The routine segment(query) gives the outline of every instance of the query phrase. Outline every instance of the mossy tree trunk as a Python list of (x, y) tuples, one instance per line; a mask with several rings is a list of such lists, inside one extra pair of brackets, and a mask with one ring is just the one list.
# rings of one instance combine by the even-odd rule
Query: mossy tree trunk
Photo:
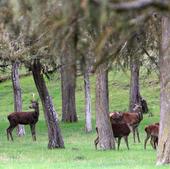
[(62, 97), (62, 121), (67, 122), (75, 122), (78, 120), (76, 110), (75, 97), (76, 79), (76, 70), (75, 59), (70, 58), (75, 56), (70, 56), (72, 55), (68, 53), (71, 51), (67, 48), (68, 52), (65, 52), (65, 54), (61, 60), (62, 60), (63, 65), (61, 69), (61, 79)]
[(98, 129), (99, 141), (99, 145), (100, 149), (104, 150), (111, 149), (115, 148), (115, 141), (114, 139), (110, 121), (109, 114), (109, 109), (108, 90), (108, 73), (106, 64), (102, 64), (97, 68), (96, 73), (97, 73), (96, 84), (96, 126)]
[[(11, 76), (13, 88), (14, 98), (14, 111), (17, 112), (21, 112), (22, 110), (22, 100), (21, 89), (19, 79), (19, 61), (15, 60), (17, 61), (13, 61), (12, 64)], [(18, 125), (17, 128), (17, 134), (18, 136), (22, 136), (25, 135), (25, 130), (23, 125)]]
[(160, 119), (159, 138), (158, 148), (157, 157), (157, 163), (158, 165), (165, 164), (169, 164), (170, 162), (170, 116), (170, 70), (170, 18), (168, 17), (163, 17), (162, 20), (162, 39), (160, 47), (160, 84), (161, 88), (160, 101)]
[(92, 131), (92, 127), (91, 114), (91, 100), (90, 91), (90, 87), (89, 72), (87, 68), (84, 72), (84, 81), (85, 97), (85, 130), (86, 132), (90, 132)]
[(48, 128), (48, 141), (49, 139), (48, 147), (49, 149), (60, 148), (64, 148), (64, 142), (61, 133), (58, 121), (56, 112), (53, 105), (52, 100), (49, 94), (42, 72), (42, 68), (41, 64), (39, 60), (34, 60), (34, 62), (32, 68), (32, 72), (33, 76), (38, 92), (41, 99), (42, 104), (44, 112), (45, 118)]
[(135, 104), (140, 104), (140, 96), (139, 81), (139, 73), (140, 69), (139, 58), (135, 57), (136, 56), (131, 56), (130, 61), (130, 68), (131, 74), (130, 85), (130, 89), (129, 104), (129, 111), (131, 111), (132, 113)]
[(61, 61), (62, 65), (61, 70), (61, 79), (62, 99), (62, 121), (65, 122), (77, 122), (78, 120), (77, 114), (76, 111), (76, 99), (75, 95), (76, 83), (76, 58), (77, 32), (77, 19), (78, 15), (76, 14), (77, 6), (77, 2), (79, 1), (73, 1), (63, 0), (64, 6), (63, 6), (65, 17), (68, 21), (69, 23), (73, 22), (73, 24), (69, 25), (68, 24), (69, 30), (70, 31), (63, 32), (63, 41), (61, 48), (62, 48), (61, 57)]

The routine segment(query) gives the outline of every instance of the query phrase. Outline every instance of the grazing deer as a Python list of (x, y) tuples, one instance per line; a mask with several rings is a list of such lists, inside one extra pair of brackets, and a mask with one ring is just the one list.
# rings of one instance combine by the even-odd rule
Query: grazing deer
[(28, 112), (14, 112), (10, 114), (9, 114), (7, 118), (8, 118), (10, 124), (8, 128), (7, 129), (7, 138), (9, 141), (9, 135), (10, 137), (13, 142), (13, 139), (12, 132), (15, 127), (19, 124), (25, 125), (29, 124), (30, 126), (31, 131), (32, 135), (33, 141), (36, 141), (36, 137), (35, 126), (38, 121), (39, 115), (39, 106), (38, 101), (31, 101), (31, 106), (28, 107), (34, 109), (34, 111)]

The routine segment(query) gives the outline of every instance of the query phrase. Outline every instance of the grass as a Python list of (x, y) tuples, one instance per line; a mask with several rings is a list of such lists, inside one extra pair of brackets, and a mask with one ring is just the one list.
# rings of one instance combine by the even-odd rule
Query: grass
[[(141, 92), (148, 102), (149, 107), (154, 116), (149, 118), (146, 114), (140, 126), (140, 134), (142, 143), (133, 144), (132, 135), (129, 136), (129, 143), (130, 149), (128, 152), (123, 139), (119, 151), (95, 151), (93, 142), (96, 136), (95, 130), (87, 135), (84, 131), (84, 99), (83, 80), (80, 76), (77, 81), (76, 98), (77, 113), (80, 122), (71, 124), (59, 122), (61, 129), (65, 144), (65, 149), (48, 150), (47, 147), (48, 139), (47, 132), (47, 128), (44, 121), (44, 116), (41, 107), (40, 120), (37, 125), (37, 142), (32, 142), (29, 126), (26, 126), (26, 137), (18, 138), (13, 132), (14, 138), (14, 142), (8, 142), (6, 138), (6, 130), (8, 123), (6, 117), (8, 113), (13, 111), (13, 99), (11, 83), (10, 80), (0, 84), (0, 108), (1, 112), (0, 117), (0, 169), (31, 169), (35, 168), (40, 169), (76, 169), (74, 168), (83, 169), (97, 169), (101, 168), (106, 169), (125, 169), (129, 168), (134, 169), (151, 169), (157, 168), (155, 165), (156, 157), (156, 153), (148, 143), (147, 150), (143, 150), (143, 143), (145, 136), (144, 129), (145, 125), (155, 122), (159, 120), (159, 84), (153, 82), (157, 81), (157, 77), (153, 74), (144, 79), (144, 72), (141, 77)], [(111, 71), (109, 74), (110, 111), (127, 110), (128, 105), (129, 75), (122, 72)], [(59, 76), (54, 76), (52, 80), (47, 82), (48, 87), (51, 94), (58, 114), (59, 120), (61, 119), (61, 99), (60, 80)], [(27, 111), (29, 102), (32, 92), (36, 93), (36, 91), (32, 77), (26, 77), (21, 79), (23, 102), (23, 109)], [(95, 125), (95, 78), (91, 76), (92, 100), (93, 129)], [(168, 168), (168, 166), (163, 166), (159, 168)]]

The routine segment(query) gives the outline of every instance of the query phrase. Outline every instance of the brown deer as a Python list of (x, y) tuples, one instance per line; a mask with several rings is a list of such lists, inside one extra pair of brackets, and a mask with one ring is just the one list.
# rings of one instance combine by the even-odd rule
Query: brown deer
[(32, 135), (33, 141), (36, 141), (36, 137), (35, 126), (38, 121), (39, 115), (39, 106), (38, 101), (31, 101), (31, 106), (28, 107), (34, 109), (34, 111), (28, 112), (14, 112), (8, 115), (7, 117), (8, 119), (10, 124), (8, 128), (7, 129), (7, 138), (9, 141), (9, 135), (11, 139), (13, 142), (13, 139), (12, 132), (15, 127), (19, 124), (25, 125), (29, 124), (30, 126), (31, 131)]
[(159, 129), (159, 123), (156, 123), (149, 125), (145, 127), (145, 131), (147, 135), (144, 143), (144, 149), (146, 149), (146, 145), (148, 140), (150, 139), (148, 138), (151, 138), (150, 142), (152, 147), (154, 148), (152, 149), (156, 149), (158, 145), (158, 141)]
[[(118, 138), (118, 150), (119, 150), (121, 138), (123, 137), (125, 141), (127, 147), (129, 150), (128, 140), (128, 136), (130, 132), (131, 131), (129, 125), (122, 121), (122, 115), (118, 112), (114, 112), (116, 113), (111, 113), (110, 116), (110, 120), (112, 128), (113, 134), (115, 138)], [(97, 145), (99, 142), (98, 129), (96, 126), (97, 137), (94, 142), (95, 146), (96, 150), (97, 149)]]
[[(140, 142), (138, 127), (140, 123), (143, 118), (143, 114), (141, 110), (142, 107), (140, 105), (136, 104), (135, 105), (134, 109), (133, 107), (133, 112), (119, 112), (122, 116), (122, 121), (129, 125), (132, 131), (133, 135), (134, 143), (135, 141), (135, 133), (137, 134), (138, 142)], [(110, 113), (113, 115), (115, 112)], [(118, 113), (117, 111), (116, 113)]]

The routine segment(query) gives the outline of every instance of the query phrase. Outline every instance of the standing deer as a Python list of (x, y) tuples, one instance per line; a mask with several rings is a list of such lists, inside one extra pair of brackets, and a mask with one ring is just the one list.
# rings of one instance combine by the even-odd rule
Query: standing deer
[(39, 115), (39, 106), (38, 101), (31, 101), (31, 106), (28, 107), (34, 109), (34, 111), (28, 112), (14, 112), (8, 115), (7, 117), (9, 121), (10, 124), (6, 131), (7, 131), (7, 138), (9, 141), (9, 135), (11, 139), (13, 142), (13, 139), (12, 132), (15, 127), (19, 124), (25, 125), (29, 124), (30, 126), (31, 131), (32, 135), (33, 141), (36, 141), (36, 137), (35, 126), (38, 121)]
[[(128, 134), (129, 136), (131, 129), (130, 131), (130, 127), (126, 122), (122, 121), (122, 114), (118, 112), (113, 112), (115, 113), (110, 113), (110, 120), (112, 128), (112, 131), (115, 138), (118, 138), (118, 150), (119, 150), (121, 138), (123, 137), (125, 141), (127, 147), (129, 150), (128, 139)], [(94, 142), (95, 146), (95, 147), (97, 150), (97, 146), (99, 142), (98, 128), (96, 126), (97, 137)]]
[(150, 142), (154, 150), (155, 149), (156, 149), (158, 145), (158, 141), (159, 131), (159, 123), (153, 123), (155, 124), (151, 124), (145, 127), (145, 131), (147, 135), (146, 134), (146, 138), (144, 144), (144, 149), (146, 149), (146, 145), (148, 140), (150, 139), (148, 138), (151, 138)]
[[(136, 103), (134, 109), (133, 107), (133, 112), (119, 112), (122, 116), (122, 121), (126, 123), (131, 128), (133, 135), (134, 143), (135, 141), (135, 134), (137, 134), (138, 142), (140, 142), (138, 127), (140, 123), (143, 118), (143, 114), (141, 110), (141, 106), (137, 104)], [(113, 116), (115, 112), (110, 113), (113, 115), (111, 116)]]

